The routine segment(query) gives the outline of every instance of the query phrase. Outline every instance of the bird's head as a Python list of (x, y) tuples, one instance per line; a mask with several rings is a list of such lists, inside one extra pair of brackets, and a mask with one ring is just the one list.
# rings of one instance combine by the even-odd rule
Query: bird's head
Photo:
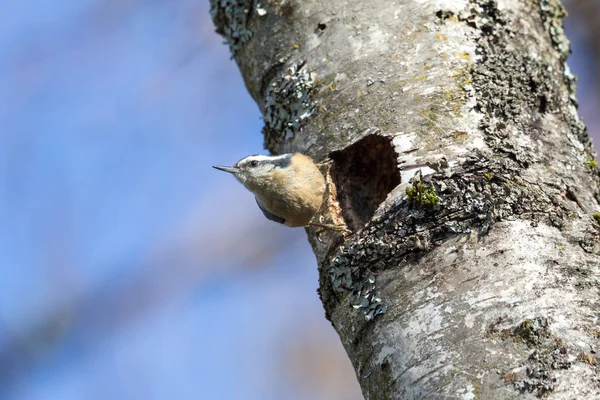
[(257, 187), (261, 186), (267, 181), (274, 176), (275, 171), (286, 171), (289, 167), (292, 160), (293, 154), (284, 154), (276, 156), (254, 155), (246, 157), (240, 160), (233, 166), (212, 166), (216, 169), (233, 174), (242, 184), (252, 191)]

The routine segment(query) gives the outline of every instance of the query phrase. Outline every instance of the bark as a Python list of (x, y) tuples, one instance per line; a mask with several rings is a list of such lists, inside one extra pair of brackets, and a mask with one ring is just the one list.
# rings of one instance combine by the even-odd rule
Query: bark
[(228, 42), (250, 92), (264, 114), (265, 146), (273, 153), (299, 151), (319, 160), (333, 160), (326, 173), (330, 183), (330, 196), (324, 216), (347, 224), (354, 234), (344, 237), (330, 233), (317, 242), (313, 229), (308, 231), (319, 265), (321, 297), (326, 315), (339, 335), (353, 365), (365, 399), (447, 399), (580, 398), (600, 398), (596, 349), (600, 335), (598, 321), (599, 233), (598, 174), (591, 142), (577, 112), (574, 78), (566, 64), (570, 45), (562, 29), (564, 10), (558, 0), (373, 0), (369, 1), (211, 0), (213, 20)]

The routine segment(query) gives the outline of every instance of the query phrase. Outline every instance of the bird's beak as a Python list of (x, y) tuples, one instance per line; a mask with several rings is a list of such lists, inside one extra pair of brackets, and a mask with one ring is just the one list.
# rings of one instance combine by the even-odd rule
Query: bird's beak
[(240, 172), (239, 168), (234, 167), (222, 166), (213, 166), (213, 168), (226, 172), (234, 174)]

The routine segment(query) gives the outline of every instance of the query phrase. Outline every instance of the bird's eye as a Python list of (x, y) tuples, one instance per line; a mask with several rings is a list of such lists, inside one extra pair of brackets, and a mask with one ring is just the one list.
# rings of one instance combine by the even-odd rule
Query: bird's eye
[(250, 162), (250, 166), (253, 167), (254, 167), (258, 166), (258, 161), (256, 160), (254, 160)]

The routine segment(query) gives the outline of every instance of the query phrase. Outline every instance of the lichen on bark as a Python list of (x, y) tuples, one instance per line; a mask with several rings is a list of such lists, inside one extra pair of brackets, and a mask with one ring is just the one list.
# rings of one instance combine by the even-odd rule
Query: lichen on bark
[(248, 27), (248, 22), (253, 10), (253, 0), (210, 0), (210, 10), (211, 16), (217, 27), (217, 32), (224, 36), (230, 48), (232, 54), (234, 57), (240, 48), (252, 38), (253, 33)]
[(353, 235), (326, 234), (324, 243), (308, 231), (319, 265), (320, 294), (327, 316), (338, 333), (356, 371), (365, 398), (488, 398), (600, 396), (596, 366), (588, 355), (600, 343), (597, 326), (600, 226), (597, 221), (600, 180), (590, 139), (578, 115), (574, 79), (565, 61), (570, 48), (561, 25), (564, 11), (558, 0), (437, 0), (433, 2), (375, 0), (371, 3), (335, 1), (309, 2), (283, 0), (266, 3), (270, 18), (248, 21), (253, 35), (236, 58), (250, 92), (265, 114), (265, 144), (274, 153), (301, 151), (319, 160), (330, 158), (336, 218), (343, 218)]
[(302, 128), (314, 111), (316, 104), (311, 95), (314, 88), (314, 77), (304, 60), (290, 66), (284, 73), (279, 75), (268, 84), (265, 95), (263, 117), (265, 124), (263, 131), (266, 148), (276, 149), (284, 142), (292, 138)]

